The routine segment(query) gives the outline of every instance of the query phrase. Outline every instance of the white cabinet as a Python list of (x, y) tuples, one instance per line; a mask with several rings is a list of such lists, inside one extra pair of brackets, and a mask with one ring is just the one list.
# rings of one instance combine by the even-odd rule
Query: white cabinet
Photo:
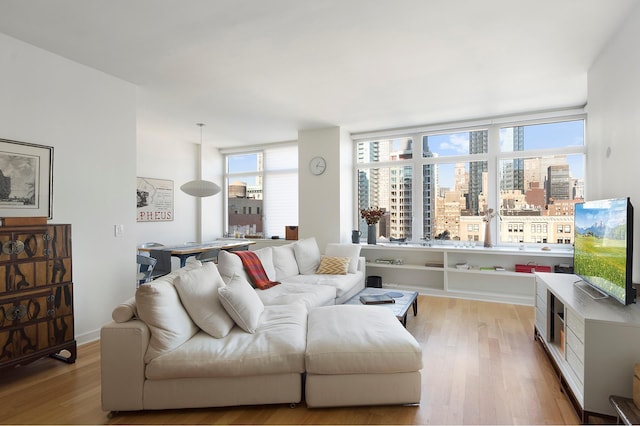
[[(423, 294), (431, 294), (443, 296), (531, 305), (535, 304), (535, 280), (532, 273), (515, 273), (515, 265), (528, 263), (549, 266), (572, 263), (572, 250), (561, 250), (543, 251), (539, 249), (520, 250), (513, 248), (456, 247), (452, 245), (436, 245), (429, 247), (417, 245), (379, 244), (375, 245), (363, 245), (361, 253), (367, 260), (367, 275), (381, 275), (384, 287), (396, 287), (417, 291)], [(385, 260), (392, 263), (377, 263)], [(505, 270), (496, 270), (496, 266)], [(461, 268), (459, 264), (467, 266)]]
[(536, 336), (543, 345), (549, 357), (560, 374), (561, 384), (584, 422), (593, 414), (616, 415), (608, 400), (609, 395), (632, 397), (634, 364), (640, 362), (640, 306), (634, 304), (625, 306), (611, 298), (594, 300), (573, 284), (580, 279), (573, 274), (556, 274), (536, 273)]

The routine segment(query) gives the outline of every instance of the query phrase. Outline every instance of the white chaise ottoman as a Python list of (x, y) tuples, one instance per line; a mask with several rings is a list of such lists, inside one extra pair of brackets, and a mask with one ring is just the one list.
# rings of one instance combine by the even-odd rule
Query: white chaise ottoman
[(337, 305), (315, 308), (309, 311), (305, 360), (306, 373), (305, 398), (308, 407), (346, 406), (394, 404), (416, 404), (420, 402), (421, 386), (422, 350), (415, 338), (407, 331), (389, 309), (377, 306)]

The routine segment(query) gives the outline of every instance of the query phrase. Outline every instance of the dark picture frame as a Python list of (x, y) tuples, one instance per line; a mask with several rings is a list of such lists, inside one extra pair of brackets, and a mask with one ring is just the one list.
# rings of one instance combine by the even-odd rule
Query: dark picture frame
[(24, 142), (5, 139), (0, 139), (0, 217), (42, 217), (53, 218), (53, 160), (54, 148), (50, 146), (40, 145)]

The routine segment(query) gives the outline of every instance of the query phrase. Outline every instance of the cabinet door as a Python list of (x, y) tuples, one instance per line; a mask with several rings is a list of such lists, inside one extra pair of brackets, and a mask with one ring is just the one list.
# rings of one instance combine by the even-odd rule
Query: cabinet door
[(49, 256), (50, 258), (69, 257), (71, 256), (71, 225), (50, 225), (48, 228), (47, 233), (50, 239), (49, 244), (49, 250), (50, 248)]

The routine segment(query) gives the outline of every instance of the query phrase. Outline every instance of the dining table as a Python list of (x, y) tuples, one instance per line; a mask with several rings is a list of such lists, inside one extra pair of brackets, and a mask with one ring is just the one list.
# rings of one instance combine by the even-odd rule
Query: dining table
[(199, 243), (192, 242), (175, 245), (170, 245), (155, 247), (139, 247), (138, 250), (144, 252), (149, 252), (152, 250), (170, 251), (171, 256), (179, 258), (180, 262), (180, 267), (184, 267), (188, 258), (192, 256), (196, 256), (204, 252), (217, 249), (231, 251), (248, 250), (251, 245), (256, 244), (255, 241), (243, 239), (232, 239), (228, 240), (217, 240)]

